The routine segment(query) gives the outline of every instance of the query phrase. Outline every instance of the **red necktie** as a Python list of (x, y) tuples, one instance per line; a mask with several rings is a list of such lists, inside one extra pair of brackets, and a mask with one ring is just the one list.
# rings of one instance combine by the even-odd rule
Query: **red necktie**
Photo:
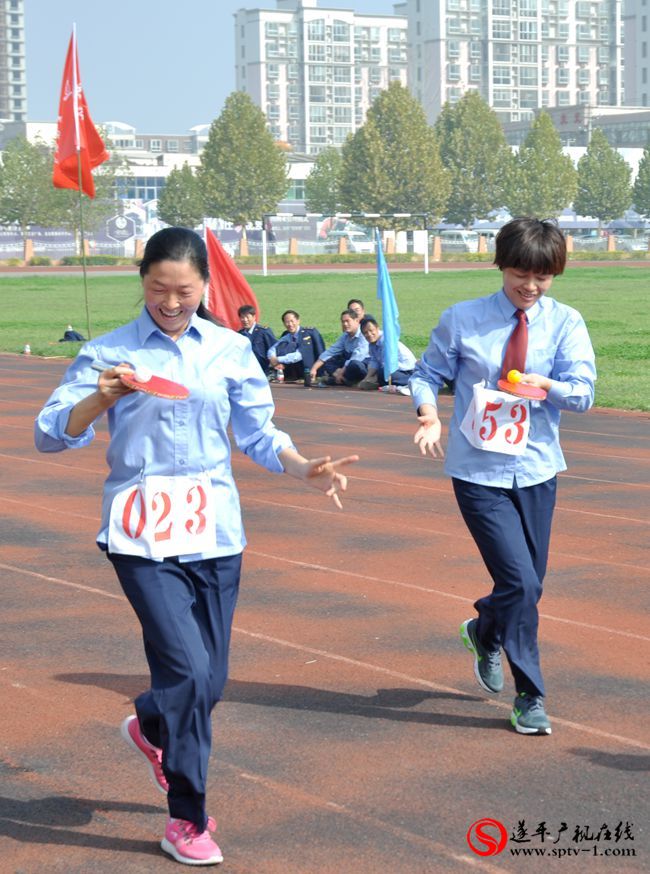
[(516, 313), (518, 321), (508, 341), (505, 353), (502, 371), (502, 378), (506, 378), (508, 371), (515, 369), (524, 374), (525, 370), (528, 339), (528, 331), (526, 315), (524, 310), (518, 309)]

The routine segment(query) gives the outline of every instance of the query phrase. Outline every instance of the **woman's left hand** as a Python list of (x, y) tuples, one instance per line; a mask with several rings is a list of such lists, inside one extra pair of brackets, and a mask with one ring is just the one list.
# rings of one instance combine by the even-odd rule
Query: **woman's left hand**
[(339, 494), (347, 490), (347, 478), (344, 474), (340, 473), (340, 469), (359, 460), (359, 455), (352, 455), (332, 460), (330, 456), (313, 459), (306, 459), (290, 447), (280, 452), (279, 457), (286, 471), (290, 475), (323, 492), (332, 499), (338, 508), (343, 509)]
[(337, 507), (342, 510), (342, 504), (338, 494), (347, 490), (347, 477), (339, 472), (340, 468), (360, 460), (358, 455), (352, 455), (334, 460), (329, 456), (310, 460), (306, 463), (303, 478), (307, 483), (315, 488), (325, 492), (326, 496), (331, 497)]
[(525, 384), (531, 385), (549, 392), (552, 385), (551, 380), (547, 377), (534, 373), (524, 373), (522, 375), (521, 382)]

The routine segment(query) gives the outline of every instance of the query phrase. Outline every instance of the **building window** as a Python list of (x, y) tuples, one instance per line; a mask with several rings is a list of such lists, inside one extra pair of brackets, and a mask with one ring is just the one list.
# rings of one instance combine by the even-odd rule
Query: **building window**
[(350, 26), (345, 21), (335, 20), (333, 26), (333, 37), (334, 41), (349, 41), (350, 37)]
[(556, 72), (556, 86), (565, 86), (569, 84), (569, 70), (565, 68), (559, 68)]
[(308, 60), (312, 62), (319, 62), (321, 63), (325, 61), (325, 45), (310, 44), (308, 50)]
[(280, 86), (277, 84), (268, 84), (266, 90), (267, 96), (267, 100), (271, 101), (275, 101), (279, 100), (280, 94)]
[(519, 36), (520, 40), (537, 40), (538, 37), (537, 22), (528, 21), (520, 22), (519, 23)]
[(589, 46), (580, 45), (577, 49), (577, 58), (579, 63), (584, 63), (586, 64), (590, 62), (590, 57), (591, 51)]
[(556, 51), (556, 59), (558, 63), (567, 63), (569, 60), (569, 46), (557, 46)]
[(578, 23), (576, 27), (576, 36), (577, 40), (584, 41), (589, 41), (591, 38), (591, 30), (589, 24)]
[(279, 64), (267, 64), (267, 79), (274, 80), (279, 78)]
[(538, 104), (538, 98), (536, 90), (520, 90), (520, 107), (529, 109), (536, 108)]
[(481, 74), (482, 70), (481, 65), (476, 64), (472, 64), (469, 68), (469, 77), (470, 81), (476, 82), (481, 80)]
[(506, 44), (496, 43), (493, 48), (493, 59), (495, 62), (508, 63), (511, 59), (511, 44)]
[(309, 99), (310, 103), (326, 103), (326, 90), (325, 86), (310, 86), (309, 91)]
[(521, 86), (537, 86), (538, 82), (538, 73), (537, 68), (529, 67), (521, 67), (519, 73), (519, 82)]
[(340, 124), (351, 124), (352, 120), (352, 112), (351, 107), (346, 107), (334, 106), (334, 122)]
[(327, 112), (326, 107), (322, 106), (315, 106), (311, 105), (309, 111), (309, 118), (310, 122), (319, 123), (325, 123), (327, 120)]
[(324, 82), (326, 79), (326, 67), (318, 65), (309, 67), (309, 82)]
[(495, 66), (493, 69), (493, 75), (492, 80), (495, 85), (507, 85), (511, 84), (511, 69), (508, 67), (503, 67)]
[(590, 71), (587, 69), (578, 69), (578, 85), (588, 85), (590, 82)]
[(494, 39), (512, 40), (512, 26), (510, 21), (493, 21), (493, 30), (492, 35)]
[(308, 39), (312, 41), (325, 41), (325, 23), (323, 19), (318, 19), (309, 22), (307, 26), (307, 31)]
[(566, 90), (560, 90), (556, 92), (557, 100), (557, 106), (566, 106), (570, 105), (570, 92)]
[(334, 88), (334, 104), (352, 104), (352, 99), (351, 88), (349, 87), (338, 86)]
[(538, 9), (538, 4), (537, 0), (519, 0), (519, 12), (520, 16), (525, 17), (536, 17)]
[(179, 141), (176, 139), (168, 139), (166, 142), (166, 150), (169, 152), (179, 152)]
[(350, 47), (347, 45), (335, 45), (333, 49), (333, 61), (336, 63), (349, 63), (351, 59)]
[(351, 67), (335, 66), (333, 69), (333, 82), (349, 83), (351, 79)]
[(460, 42), (457, 40), (449, 40), (447, 43), (447, 58), (458, 58), (460, 55)]
[(505, 16), (509, 17), (512, 11), (511, 6), (511, 0), (493, 0), (493, 14), (496, 16)]
[(160, 139), (151, 139), (150, 142), (150, 148), (149, 146), (151, 152), (162, 152), (162, 143)]
[(447, 68), (447, 77), (448, 81), (459, 81), (461, 77), (461, 70), (460, 65), (456, 64), (449, 64)]

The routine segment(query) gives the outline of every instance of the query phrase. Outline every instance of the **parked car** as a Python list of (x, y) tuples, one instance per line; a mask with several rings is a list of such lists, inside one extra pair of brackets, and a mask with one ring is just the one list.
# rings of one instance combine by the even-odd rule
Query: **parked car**
[(441, 249), (442, 253), (451, 252), (460, 252), (477, 253), (479, 245), (479, 236), (477, 232), (465, 230), (444, 230), (439, 232), (439, 236), (441, 243)]
[(607, 237), (602, 234), (598, 229), (592, 229), (594, 230), (578, 231), (574, 233), (568, 232), (572, 236), (574, 249), (576, 251), (607, 251)]
[(338, 252), (340, 240), (345, 239), (347, 243), (347, 251), (356, 254), (361, 253), (370, 254), (374, 254), (375, 250), (375, 245), (374, 241), (365, 231), (359, 230), (346, 229), (344, 230), (333, 231), (328, 234), (324, 244), (324, 248), (326, 252)]
[(619, 233), (614, 232), (616, 241), (616, 250), (620, 251), (637, 252), (647, 252), (649, 248), (649, 237), (644, 234), (635, 235)]

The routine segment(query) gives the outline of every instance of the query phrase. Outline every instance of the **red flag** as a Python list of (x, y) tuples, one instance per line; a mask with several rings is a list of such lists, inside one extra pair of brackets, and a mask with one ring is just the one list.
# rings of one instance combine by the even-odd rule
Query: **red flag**
[(259, 305), (252, 289), (232, 258), (227, 253), (216, 236), (210, 229), (206, 228), (206, 241), (210, 278), (209, 287), (205, 304), (208, 310), (226, 325), (234, 330), (238, 330), (242, 327), (238, 314), (238, 308), (247, 303), (255, 308), (257, 322), (260, 316)]
[(62, 82), (59, 107), (57, 144), (54, 157), (53, 182), (55, 187), (79, 190), (79, 161), (81, 168), (81, 190), (91, 198), (95, 197), (95, 189), (92, 173), (92, 169), (107, 160), (109, 156), (90, 116), (80, 80), (75, 30), (73, 29), (65, 64)]

